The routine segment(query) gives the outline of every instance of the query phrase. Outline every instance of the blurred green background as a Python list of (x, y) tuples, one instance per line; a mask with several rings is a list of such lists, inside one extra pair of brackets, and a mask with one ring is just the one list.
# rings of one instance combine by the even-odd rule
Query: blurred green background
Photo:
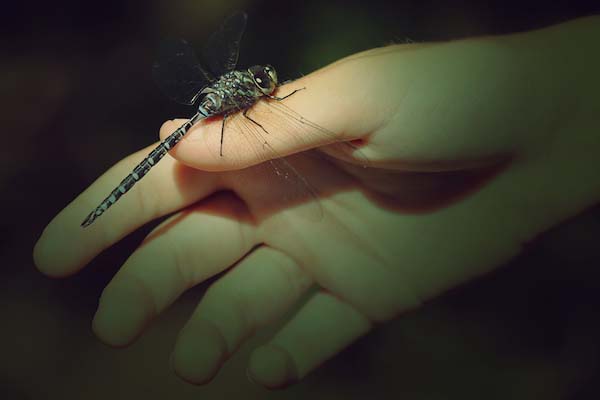
[(170, 371), (167, 361), (177, 333), (207, 285), (193, 289), (169, 310), (138, 343), (127, 349), (113, 350), (99, 343), (91, 334), (90, 323), (102, 288), (151, 227), (147, 226), (99, 256), (84, 272), (62, 281), (45, 278), (34, 269), (30, 251), (47, 222), (93, 180), (122, 157), (155, 141), (162, 121), (191, 115), (192, 109), (172, 103), (161, 94), (152, 81), (150, 68), (157, 43), (164, 37), (182, 37), (200, 47), (206, 38), (233, 9), (246, 9), (250, 15), (239, 64), (272, 63), (283, 80), (296, 78), (352, 53), (394, 42), (439, 40), (531, 29), (599, 11), (600, 6), (580, 1), (423, 1), (272, 1), (144, 1), (128, 0), (95, 2), (67, 1), (52, 2), (32, 1), (3, 5), (1, 18), (0, 109), (3, 142), (0, 151), (3, 217), (0, 221), (0, 399), (120, 399), (124, 398), (287, 399), (589, 399), (600, 398), (600, 253), (600, 208), (593, 209), (544, 235), (526, 248), (524, 254), (492, 275), (459, 288), (408, 315), (384, 325), (290, 389), (272, 393), (248, 383), (244, 371), (250, 347), (268, 338), (273, 329), (263, 331), (232, 360), (212, 384), (197, 388), (179, 381)]

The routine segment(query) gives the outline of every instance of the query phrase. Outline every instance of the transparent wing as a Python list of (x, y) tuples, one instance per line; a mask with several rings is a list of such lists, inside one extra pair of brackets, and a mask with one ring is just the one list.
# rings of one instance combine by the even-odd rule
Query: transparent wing
[[(250, 191), (245, 195), (254, 199), (250, 204), (259, 205), (262, 211), (256, 214), (269, 214), (282, 209), (293, 209), (296, 214), (312, 221), (319, 221), (323, 216), (323, 208), (319, 198), (318, 192), (301, 171), (306, 171), (308, 159), (300, 156), (282, 157), (269, 142), (269, 134), (240, 114), (228, 121), (225, 128), (225, 141), (234, 140), (233, 135), (237, 136), (246, 143), (245, 149), (253, 153), (256, 158), (265, 162), (238, 172), (237, 178), (246, 183), (252, 182)], [(225, 157), (234, 157), (239, 156), (228, 151), (225, 144), (223, 152)]]
[[(320, 199), (320, 180), (332, 182), (325, 177), (331, 172), (331, 168), (322, 169), (324, 163), (332, 160), (314, 156), (316, 152), (304, 152), (283, 158), (281, 149), (288, 149), (291, 142), (301, 151), (310, 149), (315, 143), (332, 144), (336, 147), (335, 158), (341, 158), (365, 167), (369, 166), (369, 160), (358, 147), (348, 142), (343, 142), (332, 132), (305, 118), (278, 100), (262, 100), (249, 109), (247, 114), (255, 123), (244, 117), (241, 112), (227, 120), (224, 133), (223, 156), (244, 159), (251, 157), (265, 162), (258, 166), (250, 167), (250, 171), (258, 171), (267, 179), (253, 181), (253, 191), (248, 196), (259, 196), (258, 202), (268, 209), (290, 208), (311, 220), (318, 220), (325, 214)], [(244, 146), (228, 146), (233, 140), (243, 140)], [(325, 187), (324, 191), (330, 191), (331, 187)]]
[(214, 76), (219, 76), (234, 69), (237, 63), (241, 39), (245, 30), (247, 21), (247, 14), (241, 11), (233, 14), (226, 19), (222, 24), (219, 29), (212, 34), (207, 41), (202, 53), (202, 60), (207, 65)]
[(348, 141), (343, 140), (333, 132), (307, 119), (286, 105), (285, 100), (281, 101), (266, 99), (262, 99), (247, 112), (249, 116), (261, 123), (267, 132), (277, 132), (273, 137), (269, 137), (270, 143), (275, 148), (282, 146), (289, 147), (289, 143), (294, 143), (294, 147), (300, 151), (312, 148), (315, 143), (320, 143), (327, 148), (327, 152), (350, 163), (369, 168), (371, 164), (367, 156), (361, 151), (359, 147)]
[(195, 100), (197, 94), (207, 85), (214, 80), (214, 76), (201, 66), (192, 47), (184, 39), (165, 39), (159, 46), (157, 58), (153, 65), (152, 71), (154, 80), (159, 87), (166, 96), (175, 101), (182, 104), (191, 105)]

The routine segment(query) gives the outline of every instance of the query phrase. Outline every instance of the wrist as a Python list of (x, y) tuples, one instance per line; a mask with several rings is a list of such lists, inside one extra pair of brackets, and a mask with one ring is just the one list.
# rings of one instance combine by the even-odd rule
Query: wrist
[(515, 167), (520, 168), (527, 177), (527, 184), (523, 186), (532, 198), (531, 203), (540, 205), (534, 213), (541, 213), (548, 222), (557, 222), (571, 216), (600, 201), (600, 180), (597, 175), (600, 170), (600, 88), (600, 59), (595, 38), (600, 37), (600, 17), (587, 17), (541, 30), (511, 36), (515, 43), (515, 47), (527, 61), (525, 68), (532, 80), (531, 89), (541, 91), (538, 95), (543, 112), (539, 114), (540, 123), (545, 125), (546, 130), (540, 130), (533, 143), (527, 149), (521, 160), (517, 160)]

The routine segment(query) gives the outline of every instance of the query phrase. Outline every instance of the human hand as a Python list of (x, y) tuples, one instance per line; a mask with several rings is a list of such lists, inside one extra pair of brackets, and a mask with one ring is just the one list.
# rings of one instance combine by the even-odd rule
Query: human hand
[[(521, 245), (544, 230), (598, 200), (600, 193), (596, 177), (600, 147), (598, 137), (587, 133), (598, 129), (597, 106), (587, 95), (598, 90), (598, 80), (588, 81), (599, 62), (582, 66), (573, 60), (583, 55), (566, 43), (564, 30), (588, 38), (591, 18), (541, 31), (503, 37), (477, 39), (438, 44), (392, 46), (352, 56), (281, 88), (282, 94), (304, 85), (308, 89), (285, 100), (290, 108), (339, 135), (342, 140), (363, 139), (366, 144), (360, 151), (369, 158), (369, 169), (320, 158), (295, 163), (317, 191), (324, 216), (319, 222), (301, 217), (315, 199), (276, 208), (286, 188), (267, 185), (253, 170), (227, 171), (257, 163), (253, 154), (242, 151), (246, 142), (232, 136), (226, 148), (240, 157), (217, 157), (221, 123), (215, 121), (199, 125), (143, 181), (91, 227), (81, 230), (79, 221), (149, 150), (126, 157), (71, 203), (48, 225), (35, 250), (36, 265), (47, 275), (66, 276), (82, 268), (94, 256), (146, 222), (173, 212), (177, 213), (155, 229), (127, 261), (103, 293), (94, 322), (95, 333), (106, 343), (120, 347), (133, 341), (152, 320), (188, 288), (230, 267), (210, 288), (178, 338), (172, 361), (177, 374), (192, 383), (208, 382), (239, 345), (259, 327), (282, 317), (312, 286), (318, 288), (271, 342), (253, 352), (248, 369), (253, 379), (271, 388), (298, 380), (380, 322), (385, 321), (458, 284), (485, 273), (517, 253)], [(276, 148), (282, 155), (292, 154), (306, 146), (291, 141)], [(165, 123), (160, 136), (170, 134), (182, 121)], [(315, 134), (310, 148), (330, 141)], [(222, 188), (236, 193), (212, 195)], [(342, 155), (325, 149), (331, 157)]]

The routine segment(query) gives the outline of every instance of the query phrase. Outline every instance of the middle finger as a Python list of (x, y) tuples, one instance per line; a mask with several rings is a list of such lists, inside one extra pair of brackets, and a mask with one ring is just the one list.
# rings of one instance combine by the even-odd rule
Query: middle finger
[(256, 243), (254, 229), (244, 204), (232, 194), (223, 193), (209, 199), (193, 209), (176, 215), (157, 227), (131, 256), (105, 289), (100, 299), (98, 310), (94, 318), (94, 330), (98, 337), (109, 345), (124, 346), (134, 340), (153, 319), (179, 297), (185, 290), (226, 269), (249, 252)]

